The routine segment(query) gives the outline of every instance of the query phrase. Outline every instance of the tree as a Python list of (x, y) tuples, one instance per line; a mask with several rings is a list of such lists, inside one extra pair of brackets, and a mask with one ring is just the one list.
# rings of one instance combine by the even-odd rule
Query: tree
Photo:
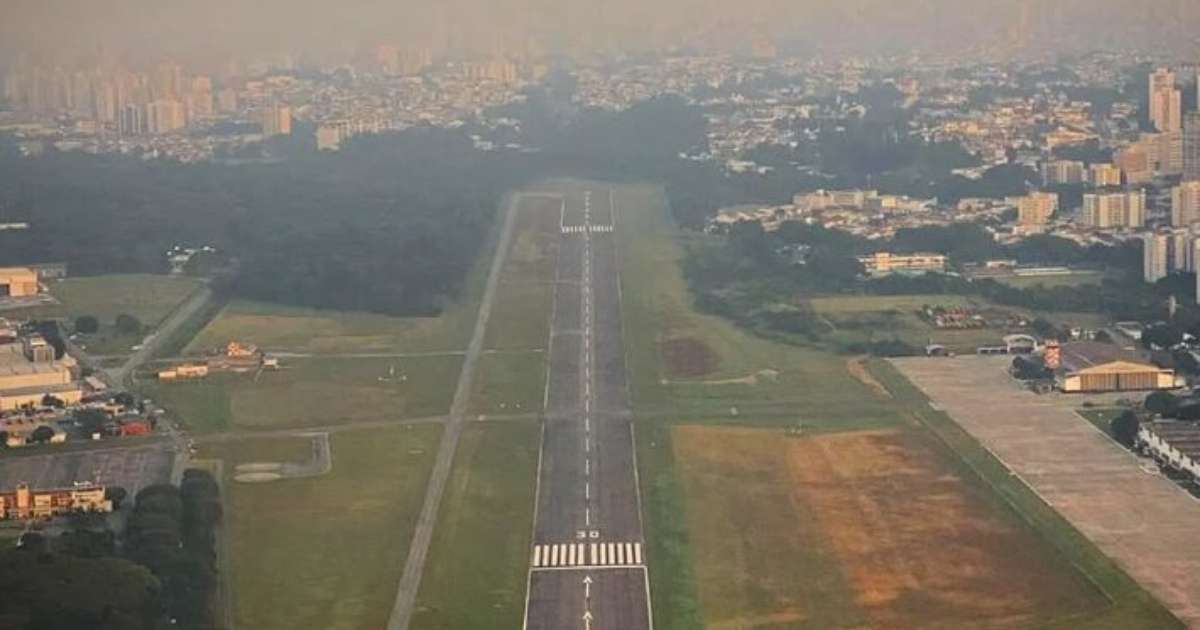
[(115, 327), (120, 333), (128, 335), (140, 334), (143, 329), (143, 324), (135, 317), (131, 315), (122, 313), (117, 316), (114, 323)]
[(47, 394), (43, 396), (41, 403), (43, 407), (51, 407), (57, 409), (64, 409), (66, 405), (64, 401), (50, 394)]
[(114, 511), (120, 509), (122, 503), (128, 496), (128, 492), (125, 488), (117, 486), (110, 486), (106, 488), (105, 495), (106, 499), (112, 502)]
[(99, 329), (99, 323), (96, 317), (87, 315), (76, 318), (74, 325), (74, 329), (76, 333), (85, 334), (95, 334)]
[(48, 443), (52, 439), (55, 434), (54, 430), (50, 426), (43, 425), (36, 428), (32, 433), (30, 438), (32, 442), (42, 444)]
[(109, 421), (109, 416), (103, 411), (96, 409), (80, 409), (75, 412), (74, 417), (75, 421), (85, 433), (89, 435), (101, 432), (104, 426)]
[(1170, 416), (1177, 410), (1179, 403), (1178, 399), (1169, 392), (1161, 391), (1152, 392), (1145, 400), (1144, 405), (1148, 412), (1165, 416)]
[(1111, 433), (1114, 439), (1119, 443), (1129, 448), (1133, 446), (1136, 439), (1139, 425), (1139, 421), (1135, 413), (1130, 410), (1126, 410), (1111, 420), (1110, 427)]

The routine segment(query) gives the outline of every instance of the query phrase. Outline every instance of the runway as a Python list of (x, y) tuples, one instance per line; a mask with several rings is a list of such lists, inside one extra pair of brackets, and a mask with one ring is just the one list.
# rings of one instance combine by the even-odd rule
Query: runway
[(642, 528), (624, 356), (617, 254), (614, 239), (616, 211), (610, 190), (599, 190), (566, 194), (562, 203), (560, 238), (548, 355), (549, 361), (536, 507), (524, 628), (528, 630), (649, 630), (652, 626), (646, 568), (647, 560)]

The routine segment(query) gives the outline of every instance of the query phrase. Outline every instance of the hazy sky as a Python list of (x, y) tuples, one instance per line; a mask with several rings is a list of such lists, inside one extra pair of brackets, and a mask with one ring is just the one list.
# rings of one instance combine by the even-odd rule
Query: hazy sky
[(867, 52), (882, 49), (956, 49), (1003, 41), (1039, 42), (1074, 49), (1154, 42), (1185, 51), (1200, 33), (1200, 0), (831, 0), (0, 0), (0, 44), (10, 56), (13, 48), (44, 53), (106, 50), (116, 53), (206, 54), (212, 56), (280, 52), (344, 52), (378, 43), (415, 44), (475, 52), (525, 50), (533, 40), (541, 47), (611, 49), (693, 45), (702, 48), (731, 48), (763, 35), (802, 49)]

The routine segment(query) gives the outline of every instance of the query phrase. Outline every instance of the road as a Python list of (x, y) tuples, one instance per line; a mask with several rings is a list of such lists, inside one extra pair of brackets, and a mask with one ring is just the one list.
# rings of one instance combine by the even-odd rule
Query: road
[(642, 525), (624, 355), (617, 254), (612, 232), (616, 215), (611, 190), (565, 196), (550, 337), (548, 375), (534, 529), (524, 627), (528, 630), (649, 630), (652, 626)]
[(477, 362), (482, 350), (487, 325), (500, 275), (511, 241), (516, 210), (521, 196), (513, 196), (505, 206), (503, 223), (477, 316), (476, 324), (464, 358), (457, 386), (416, 526), (388, 624), (388, 630), (405, 630), (411, 618), (441, 499), (451, 472), (453, 459), (465, 422)]
[(191, 294), (186, 301), (172, 312), (156, 329), (150, 338), (143, 343), (141, 348), (132, 355), (120, 367), (107, 371), (109, 384), (115, 387), (123, 387), (129, 385), (128, 380), (133, 371), (152, 357), (161, 345), (171, 338), (178, 328), (185, 323), (213, 298), (213, 290), (206, 285)]

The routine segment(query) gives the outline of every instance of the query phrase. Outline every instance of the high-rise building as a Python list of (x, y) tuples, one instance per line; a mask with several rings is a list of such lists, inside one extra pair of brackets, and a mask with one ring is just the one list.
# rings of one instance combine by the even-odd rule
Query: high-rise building
[(1085, 170), (1083, 162), (1070, 160), (1055, 160), (1044, 162), (1040, 168), (1044, 185), (1070, 185), (1083, 183)]
[(1147, 183), (1152, 180), (1154, 175), (1149, 148), (1146, 143), (1137, 142), (1118, 151), (1114, 158), (1114, 163), (1121, 171), (1126, 184), (1133, 185)]
[(1163, 67), (1155, 70), (1149, 77), (1149, 118), (1155, 129), (1161, 132), (1169, 132), (1178, 131), (1181, 127), (1182, 103), (1180, 90), (1175, 87), (1176, 78), (1175, 73), (1168, 68)]
[(1083, 198), (1082, 220), (1085, 225), (1096, 228), (1137, 228), (1145, 225), (1145, 192), (1141, 190), (1107, 193), (1086, 193)]
[(140, 135), (146, 132), (146, 128), (143, 108), (135, 104), (127, 104), (121, 108), (118, 124), (118, 130), (121, 135), (131, 136), (136, 135)]
[(205, 118), (212, 116), (214, 111), (213, 102), (213, 92), (211, 78), (201, 76), (194, 78), (191, 82), (191, 87), (188, 99), (188, 105), (191, 116)]
[(165, 134), (180, 130), (187, 125), (186, 110), (184, 106), (180, 101), (167, 99), (159, 99), (148, 104), (146, 108), (146, 130), (152, 134)]
[(1143, 274), (1145, 282), (1153, 283), (1167, 276), (1169, 272), (1168, 264), (1170, 259), (1168, 250), (1171, 240), (1167, 234), (1161, 233), (1153, 233), (1143, 236)]
[(1193, 180), (1184, 182), (1172, 189), (1171, 194), (1172, 201), (1171, 214), (1171, 225), (1178, 227), (1186, 227), (1200, 222), (1200, 181)]
[(263, 108), (260, 112), (260, 122), (262, 126), (264, 136), (290, 135), (292, 122), (291, 109), (285, 105), (273, 104)]
[(1184, 180), (1200, 180), (1200, 111), (1192, 111), (1185, 114), (1182, 135), (1182, 172)]
[(1122, 173), (1121, 169), (1113, 164), (1105, 163), (1091, 164), (1088, 170), (1088, 181), (1094, 187), (1101, 188), (1105, 187), (1118, 186), (1122, 185)]
[(1015, 198), (1014, 200), (1018, 213), (1018, 222), (1022, 225), (1044, 225), (1049, 222), (1051, 218), (1057, 210), (1059, 205), (1058, 194), (1045, 192), (1033, 192), (1024, 196)]

